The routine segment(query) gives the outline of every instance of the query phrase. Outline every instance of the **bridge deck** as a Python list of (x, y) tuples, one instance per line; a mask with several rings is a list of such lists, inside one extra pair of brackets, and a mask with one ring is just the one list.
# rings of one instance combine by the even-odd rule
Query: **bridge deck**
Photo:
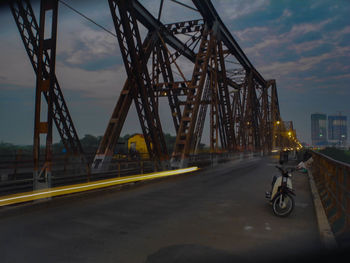
[(48, 202), (11, 208), (0, 209), (0, 238), (2, 262), (183, 262), (239, 262), (274, 259), (288, 259), (292, 261), (322, 253), (322, 246), (320, 241), (308, 179), (305, 174), (295, 173), (293, 180), (296, 191), (296, 208), (288, 218), (279, 218), (274, 216), (271, 208), (264, 197), (264, 193), (270, 186), (272, 176), (278, 171), (273, 167), (277, 160), (270, 158), (256, 159), (228, 163), (190, 175), (185, 175), (140, 185), (119, 191), (108, 190), (68, 197), (61, 197)]

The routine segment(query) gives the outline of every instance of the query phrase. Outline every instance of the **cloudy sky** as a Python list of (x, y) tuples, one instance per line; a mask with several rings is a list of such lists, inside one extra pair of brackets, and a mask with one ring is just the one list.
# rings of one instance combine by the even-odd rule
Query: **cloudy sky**
[[(212, 0), (214, 5), (225, 24), (259, 72), (267, 79), (276, 79), (282, 118), (287, 121), (292, 120), (300, 140), (310, 143), (310, 113), (321, 112), (331, 115), (341, 113), (350, 117), (350, 106), (349, 102), (350, 86), (350, 0)], [(59, 15), (56, 73), (80, 138), (86, 134), (102, 135), (115, 105), (126, 77), (116, 38), (78, 15), (60, 3)], [(18, 32), (13, 18), (8, 8), (3, 6), (0, 10), (0, 116), (1, 123), (0, 141), (18, 144), (32, 144), (35, 89), (35, 76)], [(114, 32), (112, 21), (107, 1), (90, 0), (88, 1), (64, 0), (69, 4), (109, 30)], [(163, 16), (172, 22), (184, 19), (190, 20), (195, 17), (186, 10), (174, 7), (166, 0)], [(122, 133), (130, 133), (140, 130), (134, 107)], [(164, 132), (174, 133), (168, 112), (161, 111)], [(154, 15), (158, 12), (159, 0), (145, 0), (141, 1)], [(38, 12), (38, 4), (34, 4), (35, 12)], [(55, 141), (59, 140), (56, 132)]]

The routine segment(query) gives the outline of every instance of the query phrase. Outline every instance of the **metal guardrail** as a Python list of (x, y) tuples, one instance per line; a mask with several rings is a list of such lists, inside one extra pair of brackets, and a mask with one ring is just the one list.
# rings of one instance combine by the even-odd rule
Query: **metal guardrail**
[[(74, 184), (94, 181), (118, 177), (123, 177), (135, 174), (141, 174), (153, 172), (157, 170), (155, 164), (150, 160), (140, 160), (130, 161), (125, 160), (113, 163), (108, 171), (98, 173), (88, 174), (83, 164), (76, 162), (65, 164), (56, 163), (52, 172), (52, 187), (64, 186)], [(18, 167), (15, 174), (12, 169), (0, 169), (1, 178), (0, 179), (0, 196), (34, 190), (33, 189), (33, 177), (32, 166), (22, 166), (19, 170)]]
[(52, 198), (52, 197), (65, 195), (83, 192), (114, 186), (123, 185), (127, 183), (132, 183), (140, 181), (144, 181), (154, 179), (194, 172), (198, 170), (198, 167), (189, 167), (187, 168), (157, 172), (139, 175), (135, 175), (101, 180), (96, 181), (57, 187), (45, 188), (27, 192), (14, 194), (0, 197), (0, 207), (10, 205), (22, 203), (46, 198)]
[[(138, 174), (157, 172), (157, 167), (156, 162), (148, 159), (129, 159), (125, 158), (121, 159), (113, 159), (111, 163), (108, 171), (101, 172), (97, 173), (87, 174), (85, 166), (76, 158), (68, 158), (65, 156), (56, 156), (53, 163), (52, 178), (52, 187), (66, 186), (73, 184), (82, 183), (118, 177), (123, 177)], [(14, 161), (10, 159), (1, 158), (0, 163), (0, 196), (24, 192), (33, 190), (33, 172), (32, 159), (29, 156), (20, 158), (21, 160), (14, 159)], [(201, 168), (214, 165), (231, 160), (239, 159), (243, 159), (255, 156), (253, 153), (223, 153), (219, 154), (211, 153), (204, 153), (190, 156), (189, 166), (197, 166)]]
[(333, 159), (323, 154), (311, 151), (313, 160), (312, 165), (312, 173), (325, 211), (332, 229), (336, 237), (346, 233), (347, 235), (350, 231), (350, 165)]

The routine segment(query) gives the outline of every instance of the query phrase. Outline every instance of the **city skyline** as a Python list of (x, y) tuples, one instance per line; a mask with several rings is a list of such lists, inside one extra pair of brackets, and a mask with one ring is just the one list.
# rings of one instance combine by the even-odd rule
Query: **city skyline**
[[(314, 0), (301, 3), (296, 1), (230, 1), (216, 0), (212, 2), (222, 19), (250, 60), (265, 79), (276, 79), (282, 118), (286, 121), (293, 121), (299, 140), (307, 143), (311, 143), (310, 128), (311, 124), (309, 118), (310, 114), (319, 110), (331, 113), (341, 112), (350, 117), (350, 107), (346, 100), (350, 94), (349, 88), (350, 78), (350, 23), (347, 16), (350, 11), (350, 3), (346, 1)], [(79, 137), (89, 134), (96, 136), (103, 135), (108, 121), (115, 105), (126, 76), (117, 41), (114, 37), (98, 28), (93, 24), (80, 17), (63, 5), (59, 6), (59, 16), (56, 71)], [(35, 77), (12, 16), (7, 6), (0, 8), (0, 47), (2, 60), (0, 62), (0, 119), (4, 124), (0, 132), (0, 141), (18, 144), (31, 144), (33, 136)], [(113, 32), (113, 25), (107, 1), (67, 1), (66, 2)], [(128, 117), (122, 134), (141, 131), (137, 116), (132, 108), (132, 114)], [(162, 102), (160, 111), (164, 133), (175, 134), (166, 108), (166, 103)], [(178, 8), (167, 8), (162, 17), (175, 21), (189, 14)], [(158, 10), (159, 0), (140, 1), (156, 16)], [(38, 4), (34, 4), (34, 9), (38, 15)], [(55, 141), (60, 139), (54, 129)], [(166, 5), (171, 5), (165, 0)]]
[(340, 111), (337, 115), (333, 114), (328, 115), (327, 113), (316, 112), (311, 115), (311, 140), (313, 146), (321, 146), (332, 145), (345, 146), (347, 145), (348, 129), (349, 127), (346, 115), (342, 115)]

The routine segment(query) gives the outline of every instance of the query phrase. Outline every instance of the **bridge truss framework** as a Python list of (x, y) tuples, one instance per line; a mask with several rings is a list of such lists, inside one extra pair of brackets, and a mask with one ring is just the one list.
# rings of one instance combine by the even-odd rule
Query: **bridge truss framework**
[[(164, 0), (160, 1), (158, 17), (153, 16), (138, 0), (108, 0), (109, 7), (126, 71), (127, 77), (102, 139), (91, 167), (93, 171), (106, 170), (116, 150), (121, 132), (132, 103), (134, 102), (150, 157), (156, 161), (160, 169), (186, 166), (189, 156), (197, 153), (203, 132), (205, 120), (209, 115), (210, 139), (210, 152), (257, 151), (267, 153), (276, 148), (294, 147), (301, 146), (297, 140), (291, 123), (288, 128), (281, 119), (275, 80), (265, 80), (248, 59), (220, 18), (210, 0), (192, 0), (191, 7), (176, 0), (169, 0), (194, 10), (202, 17), (198, 19), (167, 24), (160, 22)], [(37, 78), (36, 91), (34, 139), (34, 170), (35, 178), (44, 173), (50, 175), (52, 158), (52, 125), (55, 124), (64, 145), (68, 152), (81, 158), (85, 162), (84, 153), (57, 78), (55, 72), (58, 0), (41, 0), (40, 19), (38, 23), (29, 0), (10, 1), (10, 8)], [(176, 142), (171, 156), (166, 145), (159, 113), (159, 97), (167, 98), (176, 135)], [(39, 168), (39, 134), (46, 134), (45, 164)], [(44, 123), (40, 121), (42, 96), (47, 102), (47, 119)], [(51, 36), (45, 37), (45, 14), (50, 11), (53, 15), (49, 24)], [(185, 62), (192, 67), (190, 74), (182, 71), (180, 64)], [(143, 38), (141, 32), (147, 32)]]

